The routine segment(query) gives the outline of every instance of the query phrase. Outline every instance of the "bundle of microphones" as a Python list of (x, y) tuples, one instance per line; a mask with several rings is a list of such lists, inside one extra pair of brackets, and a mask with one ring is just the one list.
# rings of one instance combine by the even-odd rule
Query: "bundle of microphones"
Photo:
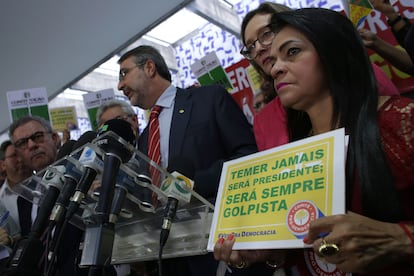
[[(106, 122), (101, 128), (98, 133), (91, 131), (84, 133), (77, 142), (71, 141), (61, 147), (59, 154), (60, 161), (48, 167), (42, 178), (42, 182), (46, 184), (48, 188), (39, 204), (37, 217), (34, 221), (28, 237), (19, 241), (11, 254), (5, 275), (54, 275), (56, 268), (56, 253), (62, 240), (62, 236), (67, 225), (75, 219), (75, 215), (87, 198), (88, 192), (99, 173), (101, 179), (97, 202), (93, 213), (84, 224), (85, 231), (81, 263), (87, 267), (102, 267), (110, 265), (115, 233), (115, 225), (119, 217), (125, 199), (129, 196), (139, 199), (141, 210), (155, 212), (151, 200), (152, 190), (143, 187), (151, 184), (148, 169), (149, 164), (143, 164), (133, 157), (135, 150), (135, 137), (129, 123), (123, 120), (114, 119)], [(166, 179), (162, 185), (166, 185), (164, 192), (168, 199), (164, 212), (160, 241), (161, 249), (166, 241), (178, 204), (190, 202), (191, 193), (181, 187), (171, 179)], [(173, 172), (174, 179), (181, 178), (189, 187), (189, 179), (183, 176), (182, 172), (192, 177), (192, 164), (178, 158), (169, 165), (168, 171)], [(49, 238), (49, 242), (44, 243), (45, 236)], [(47, 255), (41, 263), (41, 255)], [(136, 185), (137, 181), (146, 185)], [(135, 172), (132, 177), (130, 171)]]

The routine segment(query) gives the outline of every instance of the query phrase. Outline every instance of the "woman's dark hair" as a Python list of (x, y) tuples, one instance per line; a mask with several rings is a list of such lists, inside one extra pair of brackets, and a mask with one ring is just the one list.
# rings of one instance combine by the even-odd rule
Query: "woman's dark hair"
[[(399, 199), (393, 183), (392, 175), (383, 150), (377, 118), (378, 95), (374, 73), (366, 51), (358, 33), (351, 22), (344, 16), (337, 12), (331, 10), (314, 8), (306, 8), (288, 12), (276, 13), (271, 20), (272, 29), (277, 32), (289, 25), (301, 32), (314, 46), (319, 56), (329, 87), (333, 100), (333, 114), (331, 130), (342, 126), (350, 136), (347, 158), (346, 173), (348, 207), (355, 181), (361, 186), (362, 202), (365, 214), (378, 220), (395, 221), (401, 219), (401, 208), (398, 203)], [(311, 131), (311, 125), (308, 115), (304, 112), (287, 108), (288, 128), (291, 141), (306, 137)]]
[[(241, 27), (241, 39), (243, 44), (246, 45), (245, 36), (245, 30), (247, 26), (247, 25), (254, 16), (259, 14), (262, 15), (270, 14), (271, 15), (279, 12), (288, 11), (292, 10), (288, 7), (284, 5), (276, 3), (268, 2), (263, 2), (255, 9), (247, 13), (243, 19)], [(263, 78), (265, 80), (269, 80), (273, 82), (272, 77), (265, 73), (261, 67), (257, 65), (257, 63), (253, 61), (255, 60), (249, 60), (252, 65), (259, 73)]]

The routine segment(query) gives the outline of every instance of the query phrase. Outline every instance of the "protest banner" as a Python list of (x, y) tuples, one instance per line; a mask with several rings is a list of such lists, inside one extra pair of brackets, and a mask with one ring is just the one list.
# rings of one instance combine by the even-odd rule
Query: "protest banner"
[(115, 98), (115, 94), (113, 89), (106, 89), (100, 91), (84, 94), (83, 97), (84, 103), (88, 114), (92, 129), (95, 131), (97, 130), (99, 126), (97, 124), (96, 119), (96, 115), (97, 111), (102, 104), (107, 101), (111, 100)]
[(76, 110), (75, 106), (67, 106), (69, 107), (64, 107), (52, 108), (48, 111), (50, 112), (52, 126), (54, 130), (60, 130), (58, 131), (69, 130), (76, 130), (78, 125), (77, 121)]
[(223, 85), (229, 92), (233, 89), (232, 85), (217, 56), (215, 51), (209, 53), (205, 56), (191, 65), (191, 69), (194, 75), (197, 79), (201, 86), (202, 85), (218, 84)]
[(46, 88), (42, 87), (37, 88), (33, 88), (15, 91), (11, 91), (7, 92), (8, 107), (9, 109), (11, 122), (25, 116), (38, 116), (43, 118), (49, 121), (48, 98)]
[(207, 249), (212, 251), (217, 240), (232, 233), (237, 238), (233, 249), (299, 248), (305, 247), (302, 240), (307, 233), (311, 221), (321, 217), (345, 212), (345, 138), (344, 129), (339, 129), (327, 133), (307, 138), (302, 140), (226, 162), (224, 162)]

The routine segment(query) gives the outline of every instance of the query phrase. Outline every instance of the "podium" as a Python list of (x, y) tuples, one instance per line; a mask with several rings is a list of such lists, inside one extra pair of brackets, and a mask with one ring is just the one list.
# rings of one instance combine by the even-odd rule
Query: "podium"
[[(116, 221), (113, 226), (114, 230), (111, 264), (119, 264), (158, 259), (160, 234), (167, 196), (161, 189), (152, 184), (149, 175), (149, 167), (151, 166), (160, 171), (162, 178), (168, 178), (180, 184), (180, 181), (164, 169), (160, 167), (141, 152), (135, 150), (131, 159), (126, 163), (121, 164), (117, 179), (116, 186), (124, 189), (127, 193)], [(163, 259), (206, 254), (209, 233), (213, 215), (214, 205), (183, 184), (182, 187), (192, 194), (190, 203), (178, 207), (168, 240), (163, 250)], [(49, 167), (24, 181), (16, 188), (16, 192), (30, 201), (41, 204), (49, 185), (43, 177), (46, 172), (52, 170), (57, 166), (65, 166), (65, 173), (56, 170), (56, 174), (61, 174), (62, 178), (69, 170), (75, 174), (82, 174), (84, 167), (78, 160), (85, 147), (92, 148), (100, 158), (104, 157), (105, 152), (95, 144), (96, 140), (86, 144), (69, 155), (57, 161)], [(70, 223), (81, 229), (86, 230), (94, 221), (95, 209), (99, 200), (99, 190), (89, 190), (87, 195), (82, 201), (77, 211), (70, 221)], [(89, 255), (98, 254), (100, 252), (89, 253), (97, 248), (88, 248), (89, 244), (85, 241), (83, 251), (86, 257), (82, 256), (80, 266), (92, 266)], [(159, 203), (157, 207), (152, 205), (151, 196), (154, 191), (158, 195)], [(111, 131), (98, 138), (101, 139), (107, 135), (115, 139), (120, 138)], [(97, 173), (96, 182), (100, 180), (101, 174)]]

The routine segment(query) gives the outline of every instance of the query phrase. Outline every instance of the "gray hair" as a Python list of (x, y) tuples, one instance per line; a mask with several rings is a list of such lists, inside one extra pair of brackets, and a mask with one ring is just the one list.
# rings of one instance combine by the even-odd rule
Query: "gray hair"
[(96, 116), (96, 121), (98, 126), (101, 125), (101, 117), (104, 112), (109, 109), (115, 107), (119, 107), (128, 115), (134, 115), (136, 114), (133, 108), (132, 107), (128, 102), (121, 100), (114, 99), (103, 103), (99, 108), (97, 111)]
[(16, 129), (21, 126), (26, 124), (32, 121), (34, 121), (40, 124), (47, 132), (52, 133), (53, 133), (53, 130), (51, 125), (50, 122), (41, 117), (35, 116), (24, 116), (13, 122), (9, 127), (9, 136), (13, 143), (16, 141), (13, 141), (13, 135)]

